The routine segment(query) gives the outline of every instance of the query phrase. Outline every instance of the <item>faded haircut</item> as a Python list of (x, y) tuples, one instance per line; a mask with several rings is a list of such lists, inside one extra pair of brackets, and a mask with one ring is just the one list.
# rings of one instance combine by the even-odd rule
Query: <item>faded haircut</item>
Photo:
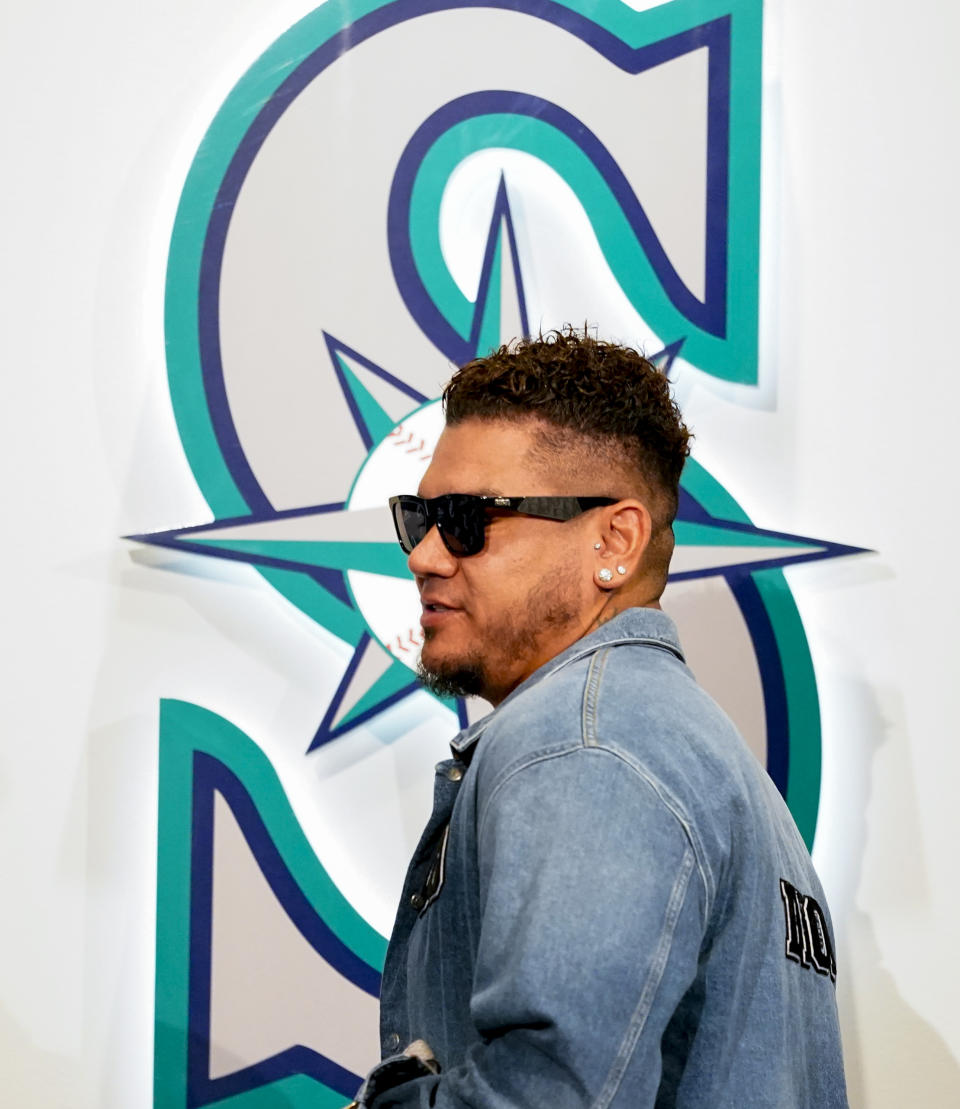
[(587, 447), (624, 471), (633, 474), (646, 498), (656, 531), (669, 526), (676, 515), (681, 471), (689, 453), (691, 436), (673, 399), (666, 375), (634, 349), (592, 337), (587, 331), (566, 327), (534, 338), (517, 340), (463, 366), (453, 376), (442, 394), (447, 424), (452, 426), (470, 418), (516, 420), (537, 418), (561, 433), (542, 436), (545, 451), (557, 455)]

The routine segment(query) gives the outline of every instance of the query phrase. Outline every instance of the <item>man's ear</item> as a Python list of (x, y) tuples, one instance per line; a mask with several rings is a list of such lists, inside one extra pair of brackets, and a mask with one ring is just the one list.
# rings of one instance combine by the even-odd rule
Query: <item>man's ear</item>
[(635, 578), (642, 567), (645, 554), (650, 543), (653, 529), (651, 514), (642, 502), (634, 498), (626, 498), (604, 509), (601, 519), (601, 532), (599, 554), (602, 563), (609, 562), (616, 575), (614, 580), (626, 581)]

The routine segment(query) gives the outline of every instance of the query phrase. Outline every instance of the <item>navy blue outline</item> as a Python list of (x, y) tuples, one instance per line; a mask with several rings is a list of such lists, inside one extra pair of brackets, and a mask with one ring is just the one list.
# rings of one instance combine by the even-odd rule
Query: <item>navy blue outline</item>
[[(727, 150), (721, 159), (710, 145), (718, 135), (728, 137), (729, 121), (712, 119), (724, 89), (729, 97), (729, 76), (719, 78), (715, 71), (722, 64), (729, 66), (729, 16), (641, 49), (650, 59), (643, 69), (707, 44), (710, 51), (708, 86), (708, 181), (706, 229), (720, 244), (708, 243), (705, 270), (705, 297), (702, 302), (687, 288), (667, 256), (641, 204), (620, 167), (596, 135), (571, 113), (544, 98), (509, 90), (488, 90), (467, 94), (445, 104), (424, 121), (411, 138), (399, 159), (391, 188), (388, 210), (388, 242), (395, 281), (409, 311), (433, 343), (459, 365), (477, 356), (477, 307), (470, 336), (465, 339), (440, 311), (430, 295), (416, 267), (410, 235), (410, 206), (417, 173), (429, 150), (442, 135), (465, 119), (500, 113), (523, 115), (546, 122), (574, 142), (589, 158), (612, 192), (670, 301), (695, 327), (723, 339), (726, 333), (728, 165)], [(683, 41), (685, 48), (664, 57), (660, 48)], [(723, 49), (703, 40), (711, 38), (724, 42)]]
[[(306, 752), (309, 753), (316, 748), (331, 740), (336, 739), (383, 712), (413, 693), (425, 689), (419, 681), (415, 679), (408, 684), (402, 687), (346, 722), (332, 729), (324, 730), (324, 721), (318, 728)], [(330, 714), (328, 710), (324, 717), (325, 722)]]
[(461, 730), (467, 728), (470, 723), (465, 699), (457, 697), (455, 704), (458, 720)]
[(359, 1088), (362, 1078), (305, 1045), (295, 1045), (260, 1062), (215, 1079), (209, 1077), (210, 993), (212, 930), (213, 840), (215, 794), (219, 793), (228, 804), (272, 892), (300, 934), (323, 959), (358, 988), (378, 998), (382, 976), (343, 943), (310, 905), (277, 849), (245, 785), (222, 761), (207, 753), (194, 750), (191, 843), (187, 1088), (187, 1109), (194, 1109), (228, 1096), (271, 1083), (293, 1074), (305, 1074), (348, 1098)]
[[(201, 256), (198, 291), (197, 318), (201, 371), (213, 430), (226, 465), (238, 489), (254, 513), (267, 512), (271, 506), (243, 452), (229, 408), (223, 372), (219, 334), (219, 287), (225, 242), (234, 207), (250, 167), (272, 128), (297, 96), (317, 76), (350, 49), (382, 31), (419, 16), (458, 8), (495, 8), (525, 14), (564, 29), (594, 49), (618, 68), (633, 74), (702, 46), (711, 46), (708, 79), (708, 114), (723, 115), (724, 89), (729, 89), (729, 75), (717, 71), (724, 58), (729, 70), (730, 15), (724, 16), (647, 46), (632, 48), (590, 19), (551, 0), (397, 0), (354, 21), (310, 53), (276, 89), (251, 123), (228, 165), (212, 207)], [(728, 153), (725, 146), (714, 155), (708, 148), (708, 199), (716, 205), (712, 217), (708, 202), (706, 279), (709, 304), (715, 296), (711, 282), (719, 282), (720, 262), (724, 273), (723, 301), (726, 295)], [(708, 143), (719, 142), (727, 132), (728, 122), (708, 118)]]
[(306, 751), (306, 755), (326, 743), (351, 730), (417, 690), (422, 688), (418, 680), (414, 680), (349, 720), (335, 727), (331, 726), (332, 722), (338, 711), (351, 681), (359, 666), (368, 644), (372, 641), (372, 635), (365, 630), (360, 637), (345, 671), (326, 711)]
[(124, 539), (173, 550), (285, 570), (295, 569), (307, 575), (339, 601), (353, 609), (353, 604), (346, 586), (345, 574), (339, 570), (298, 563), (269, 556), (226, 550), (213, 550), (208, 546), (191, 542), (180, 537), (233, 526), (271, 522), (277, 520), (344, 510), (345, 505), (342, 501), (327, 504), (284, 510), (268, 509), (264, 512), (215, 520), (211, 523), (153, 532), (125, 535)]
[[(715, 298), (717, 319), (714, 327), (702, 325), (703, 330), (726, 339), (729, 241), (729, 153), (732, 16), (728, 14), (713, 22), (723, 25), (723, 32), (717, 31), (708, 51), (707, 130), (707, 162), (704, 289), (707, 305)], [(676, 307), (683, 313), (684, 308), (671, 297)]]
[(479, 353), (478, 348), (493, 272), (493, 265), (502, 221), (506, 221), (508, 240), (523, 335), (527, 338), (530, 334), (524, 287), (513, 221), (507, 193), (505, 176), (501, 173), (488, 232), (482, 264), (474, 313), (468, 342), (475, 355)]
[(369, 452), (373, 446), (373, 440), (366, 422), (363, 418), (355, 398), (341, 369), (337, 356), (342, 353), (409, 397), (419, 405), (428, 401), (427, 397), (388, 371), (377, 365), (352, 348), (341, 342), (324, 330), (323, 335), (335, 374), (365, 448)]
[[(786, 567), (802, 563), (869, 552), (864, 548), (768, 529), (762, 529), (750, 524), (713, 517), (701, 509), (694, 517), (678, 514), (677, 520), (681, 522), (703, 522), (722, 527), (727, 532), (739, 532), (746, 535), (759, 535), (774, 539), (780, 539), (817, 548), (806, 553), (785, 553), (781, 556), (762, 558), (720, 567), (670, 573), (668, 581), (682, 581), (705, 577), (722, 576), (731, 581), (749, 576), (753, 571)], [(767, 547), (758, 549), (768, 552), (773, 548)]]
[[(713, 515), (702, 506), (689, 491), (680, 486), (676, 522), (699, 523), (720, 527), (729, 532), (738, 532), (748, 535), (758, 535), (818, 548), (805, 554), (786, 553), (780, 557), (767, 558), (704, 570), (695, 570), (669, 574), (669, 581), (682, 581), (705, 577), (722, 576), (732, 583), (749, 577), (753, 571), (780, 568), (801, 563), (872, 552), (865, 548), (769, 529), (760, 528), (751, 523), (731, 520)], [(759, 548), (768, 552), (772, 548)]]
[(674, 361), (678, 356), (686, 340), (685, 336), (665, 346), (661, 351), (649, 356), (647, 360), (653, 365), (658, 367), (668, 380), (672, 380), (671, 373)]
[(790, 732), (785, 671), (771, 620), (753, 576), (725, 575), (729, 587), (742, 613), (749, 632), (757, 660), (763, 694), (766, 734), (766, 770), (782, 796), (786, 801), (789, 778)]

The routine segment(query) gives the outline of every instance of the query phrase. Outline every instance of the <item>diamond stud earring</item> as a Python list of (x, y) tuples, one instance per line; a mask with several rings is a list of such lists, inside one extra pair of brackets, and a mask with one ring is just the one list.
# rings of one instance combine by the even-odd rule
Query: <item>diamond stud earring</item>
[(616, 566), (617, 573), (621, 575), (626, 575), (627, 571), (625, 567), (621, 565)]
[(600, 550), (602, 546), (601, 542), (596, 542), (593, 546), (594, 551), (595, 550)]
[(609, 568), (603, 567), (598, 571), (597, 576), (599, 580), (605, 583), (609, 583), (613, 577), (613, 573)]

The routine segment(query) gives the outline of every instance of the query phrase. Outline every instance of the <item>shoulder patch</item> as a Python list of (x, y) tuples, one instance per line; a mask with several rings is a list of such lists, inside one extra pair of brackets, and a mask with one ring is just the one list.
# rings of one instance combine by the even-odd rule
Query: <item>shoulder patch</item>
[(806, 968), (812, 967), (817, 973), (828, 977), (835, 983), (836, 977), (836, 964), (833, 944), (829, 933), (825, 914), (816, 899), (801, 892), (782, 877), (779, 884), (784, 910), (786, 935), (785, 950), (786, 957)]

